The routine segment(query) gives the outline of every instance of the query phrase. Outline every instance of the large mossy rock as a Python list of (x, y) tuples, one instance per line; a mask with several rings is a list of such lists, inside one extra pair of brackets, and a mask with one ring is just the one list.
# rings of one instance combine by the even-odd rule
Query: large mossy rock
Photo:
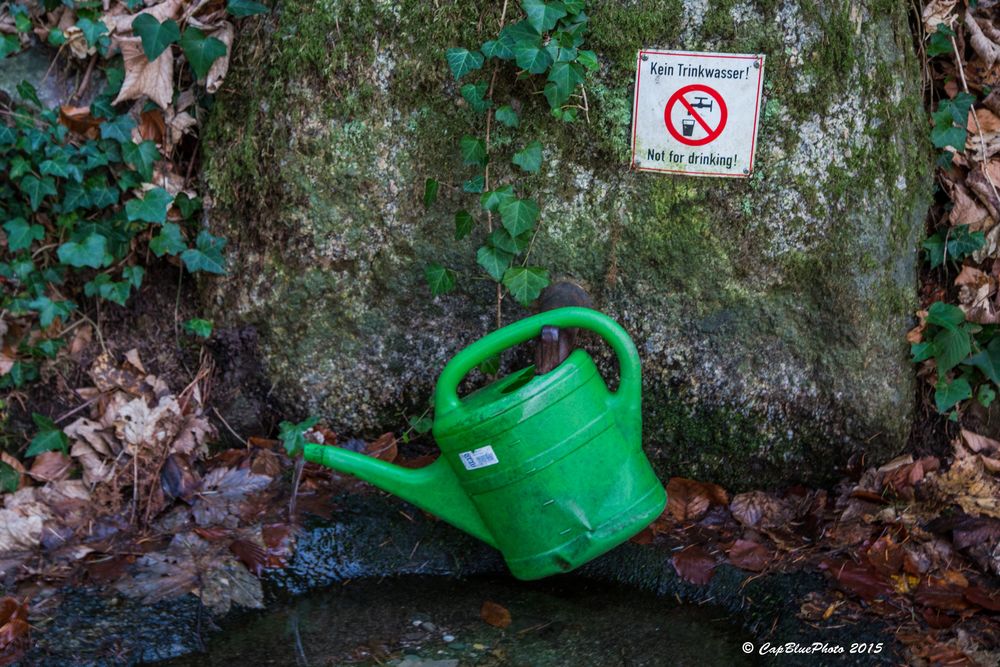
[[(602, 68), (586, 84), (589, 120), (566, 125), (549, 117), (536, 80), (516, 82), (510, 69), (498, 75), (497, 100), (521, 103), (524, 123), (517, 132), (493, 128), (498, 150), (540, 137), (546, 146), (544, 167), (524, 185), (542, 204), (543, 214), (531, 261), (586, 285), (604, 311), (628, 328), (643, 355), (645, 444), (662, 472), (714, 479), (738, 487), (828, 476), (853, 450), (883, 457), (903, 447), (910, 429), (915, 387), (903, 340), (915, 302), (915, 251), (929, 195), (927, 131), (905, 2), (878, 1), (609, 0), (591, 3), (589, 46), (599, 54)], [(272, 15), (243, 30), (223, 93), (218, 98), (205, 140), (214, 232), (230, 238), (230, 275), (205, 287), (217, 321), (255, 325), (275, 394), (291, 413), (320, 415), (343, 433), (373, 433), (403, 425), (407, 416), (422, 412), (445, 360), (493, 327), (494, 289), (474, 264), (483, 228), (462, 242), (452, 241), (452, 214), (460, 207), (479, 212), (474, 198), (451, 186), (470, 176), (457, 154), (461, 135), (481, 133), (484, 119), (462, 103), (442, 55), (448, 46), (477, 44), (497, 31), (502, 2), (282, 0)], [(633, 173), (628, 168), (635, 53), (641, 47), (767, 54), (764, 95), (755, 173), (748, 180), (675, 177)], [(422, 274), (429, 261), (440, 261), (469, 275), (454, 294), (433, 299)], [(421, 201), (427, 176), (443, 182), (440, 199), (428, 212)], [(508, 299), (505, 320), (526, 314)]]

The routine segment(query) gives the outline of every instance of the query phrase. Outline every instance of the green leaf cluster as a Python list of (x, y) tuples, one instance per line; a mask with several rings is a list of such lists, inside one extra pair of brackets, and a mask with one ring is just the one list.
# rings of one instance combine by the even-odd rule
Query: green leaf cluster
[(958, 94), (952, 99), (942, 100), (937, 110), (931, 113), (934, 126), (931, 132), (931, 140), (935, 147), (940, 148), (950, 147), (959, 152), (964, 151), (966, 142), (968, 115), (972, 105), (975, 101), (975, 97), (968, 93), (963, 92)]
[(970, 232), (968, 225), (960, 225), (951, 228), (944, 233), (937, 232), (926, 239), (922, 244), (933, 269), (941, 265), (947, 260), (954, 262), (959, 262), (979, 249), (985, 242), (985, 236), (982, 231)]
[[(484, 42), (476, 49), (456, 47), (447, 50), (445, 58), (455, 80), (470, 78), (492, 61), (499, 67), (504, 63), (512, 63), (519, 78), (542, 77), (540, 93), (548, 103), (552, 116), (562, 121), (574, 122), (581, 107), (572, 100), (586, 80), (587, 72), (599, 69), (599, 62), (595, 52), (582, 49), (589, 21), (583, 0), (521, 0), (523, 18), (502, 28), (497, 36)], [(526, 264), (540, 214), (539, 204), (532, 198), (515, 193), (516, 178), (541, 172), (545, 152), (543, 144), (536, 139), (520, 142), (506, 135), (496, 144), (515, 147), (510, 156), (512, 182), (487, 190), (486, 168), (496, 156), (490, 155), (491, 148), (481, 136), (467, 134), (459, 140), (459, 153), (462, 163), (476, 170), (461, 186), (462, 192), (480, 195), (479, 206), (487, 216), (499, 216), (500, 225), (486, 232), (476, 252), (477, 263), (490, 278), (499, 283), (521, 304), (529, 305), (549, 283), (548, 271)], [(522, 126), (517, 103), (513, 101), (496, 106), (488, 76), (462, 83), (459, 92), (469, 110), (477, 114), (493, 114), (486, 123), (496, 120), (495, 132), (510, 132)], [(457, 287), (459, 275), (437, 262), (425, 267), (425, 277), (433, 295), (446, 293)], [(473, 234), (477, 227), (476, 216), (465, 208), (455, 214), (454, 239), (461, 240)], [(425, 188), (425, 206), (430, 204)]]
[(936, 302), (928, 308), (925, 324), (924, 340), (911, 346), (912, 361), (918, 363), (933, 359), (936, 365), (935, 404), (939, 412), (948, 413), (962, 402), (975, 396), (982, 405), (987, 406), (996, 398), (996, 388), (1000, 386), (1000, 329), (995, 325), (981, 325), (966, 321), (964, 312), (958, 307), (942, 302)]
[[(175, 199), (162, 188), (145, 185), (153, 176), (154, 164), (161, 157), (153, 141), (133, 142), (132, 135), (136, 122), (111, 104), (124, 75), (120, 68), (107, 69), (108, 88), (92, 102), (92, 112), (102, 118), (96, 138), (74, 135), (60, 122), (58, 109), (44, 109), (30, 83), (17, 86), (26, 102), (13, 104), (10, 113), (0, 118), (0, 200), (0, 236), (5, 237), (6, 251), (0, 259), (1, 309), (15, 317), (27, 317), (36, 328), (46, 329), (73, 316), (75, 295), (123, 304), (143, 285), (142, 246), (146, 241), (155, 256), (177, 255), (190, 271), (222, 272), (224, 263), (221, 252), (224, 242), (203, 231), (197, 234), (190, 221), (202, 204), (184, 194)], [(24, 338), (34, 342), (19, 344), (15, 365), (0, 378), (0, 389), (16, 387), (37, 378), (37, 360), (53, 356), (57, 344), (54, 331)], [(144, 36), (157, 44), (166, 39), (159, 33)]]
[(311, 417), (301, 422), (295, 423), (287, 421), (282, 421), (279, 425), (279, 438), (282, 442), (287, 454), (291, 457), (296, 457), (302, 455), (306, 441), (303, 435), (318, 423), (318, 417)]

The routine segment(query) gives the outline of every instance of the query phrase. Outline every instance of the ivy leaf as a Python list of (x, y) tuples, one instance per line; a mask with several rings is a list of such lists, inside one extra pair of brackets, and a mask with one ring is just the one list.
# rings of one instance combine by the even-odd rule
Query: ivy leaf
[(43, 328), (50, 326), (56, 317), (67, 318), (75, 307), (75, 304), (69, 301), (53, 301), (48, 297), (43, 295), (35, 298), (26, 304), (28, 308), (39, 314), (39, 322)]
[(186, 332), (193, 335), (206, 339), (211, 336), (213, 329), (213, 324), (211, 321), (199, 318), (193, 318), (184, 322), (183, 327)]
[(487, 211), (495, 211), (503, 204), (516, 199), (512, 186), (508, 184), (499, 188), (483, 193), (480, 198), (480, 203), (482, 208)]
[(918, 363), (933, 358), (934, 354), (934, 344), (928, 341), (923, 342), (917, 343), (911, 345), (911, 361), (914, 363)]
[(477, 365), (477, 369), (482, 373), (489, 376), (494, 375), (499, 371), (501, 360), (500, 355), (498, 354), (490, 357)]
[(526, 231), (532, 229), (539, 215), (539, 208), (533, 200), (527, 199), (515, 199), (501, 205), (499, 209), (503, 226), (515, 237)]
[(113, 281), (109, 275), (105, 274), (99, 274), (93, 280), (89, 281), (85, 284), (85, 294), (90, 297), (99, 296), (102, 298), (124, 306), (131, 291), (131, 285), (127, 282)]
[(19, 181), (19, 188), (28, 195), (31, 207), (33, 211), (37, 211), (43, 199), (48, 195), (57, 195), (54, 178), (46, 176), (40, 179), (30, 173)]
[(487, 92), (488, 87), (484, 81), (476, 84), (470, 83), (466, 84), (461, 87), (460, 92), (462, 96), (473, 110), (477, 112), (483, 112), (494, 106), (491, 100), (483, 99)]
[(562, 4), (568, 14), (573, 15), (579, 14), (585, 8), (585, 0), (563, 0)]
[(514, 52), (507, 40), (490, 40), (483, 43), (481, 47), (482, 53), (488, 58), (496, 58), (504, 60), (510, 60), (514, 58)]
[(492, 278), (498, 282), (502, 280), (505, 272), (510, 266), (513, 257), (511, 254), (492, 246), (485, 245), (479, 248), (477, 252), (477, 262)]
[(945, 243), (939, 232), (924, 240), (921, 245), (927, 252), (931, 267), (933, 269), (939, 266), (944, 262), (945, 250)]
[(39, 429), (24, 456), (31, 457), (49, 451), (61, 451), (66, 454), (68, 450), (68, 438), (51, 419), (38, 413), (33, 413), (32, 418)]
[(94, 21), (87, 18), (82, 18), (77, 21), (76, 26), (81, 30), (89, 46), (96, 46), (102, 36), (108, 33), (107, 27), (103, 21)]
[(101, 139), (111, 139), (123, 144), (131, 141), (131, 132), (136, 126), (135, 122), (129, 115), (121, 115), (111, 120), (101, 123), (100, 127)]
[(20, 41), (16, 35), (0, 35), (0, 59), (6, 58), (7, 56), (17, 52), (20, 50)]
[(200, 271), (216, 274), (225, 274), (225, 263), (222, 253), (222, 249), (226, 243), (224, 239), (214, 236), (205, 230), (201, 230), (196, 240), (196, 247), (187, 249), (182, 253), (181, 258), (188, 270), (193, 273)]
[(180, 226), (174, 223), (167, 222), (163, 224), (159, 234), (153, 237), (150, 241), (149, 246), (153, 253), (158, 257), (166, 255), (174, 256), (184, 251), (187, 247), (182, 235)]
[(956, 151), (960, 152), (965, 149), (967, 134), (967, 130), (954, 125), (949, 121), (945, 124), (936, 124), (931, 133), (931, 139), (934, 146), (938, 148), (943, 148), (949, 146), (953, 147)]
[(549, 283), (548, 271), (537, 267), (513, 267), (506, 270), (503, 276), (503, 284), (521, 305), (527, 306), (537, 299), (541, 292)]
[(28, 80), (23, 80), (14, 88), (18, 94), (23, 100), (33, 103), (36, 107), (41, 108), (44, 106), (38, 96), (36, 88)]
[(484, 57), (479, 51), (470, 51), (464, 48), (449, 48), (446, 53), (446, 58), (454, 78), (457, 80), (472, 71), (480, 69), (484, 63)]
[(552, 59), (549, 53), (545, 49), (532, 45), (526, 46), (517, 46), (514, 50), (516, 63), (519, 67), (528, 71), (533, 74), (540, 74), (545, 72), (552, 63)]
[(154, 163), (161, 158), (161, 156), (154, 141), (146, 140), (137, 145), (131, 141), (124, 142), (122, 145), (122, 155), (125, 161), (135, 169), (140, 175), (144, 181), (148, 181), (152, 179)]
[(589, 70), (594, 71), (598, 70), (600, 66), (596, 53), (594, 51), (586, 50), (578, 52), (577, 61), (579, 63)]
[(201, 209), (202, 205), (200, 198), (196, 197), (189, 197), (186, 193), (182, 192), (175, 197), (174, 204), (178, 209), (182, 218), (187, 219), (191, 217), (196, 211)]
[[(47, 426), (40, 426), (37, 434), (31, 440), (31, 444), (23, 455), (27, 456), (37, 456), (45, 452), (61, 452), (66, 453), (69, 445), (69, 439), (48, 417), (44, 417), (47, 422)], [(35, 424), (39, 423), (38, 417), (42, 417), (37, 412), (31, 415), (32, 419), (35, 419)]]
[(937, 408), (940, 413), (945, 413), (960, 402), (972, 397), (972, 391), (969, 382), (962, 376), (951, 381), (941, 380), (935, 385), (935, 403)]
[(436, 179), (427, 178), (425, 181), (425, 186), (423, 198), (424, 208), (428, 208), (436, 201), (439, 189), (439, 183)]
[(517, 255), (529, 245), (533, 234), (529, 231), (516, 237), (512, 236), (504, 227), (499, 227), (492, 232), (487, 239), (489, 244), (499, 249), (512, 254)]
[(462, 186), (463, 192), (474, 194), (482, 193), (485, 186), (484, 176), (481, 174), (475, 176), (472, 178), (464, 181)]
[(512, 158), (512, 162), (526, 172), (533, 173), (537, 173), (540, 169), (542, 161), (542, 144), (538, 141), (532, 141), (522, 150), (514, 154)]
[(523, 20), (505, 27), (501, 30), (500, 37), (500, 41), (508, 45), (512, 48), (519, 46), (541, 46), (542, 39), (540, 34), (527, 20)]
[(68, 241), (59, 246), (57, 253), (60, 262), (78, 268), (82, 267), (99, 268), (104, 264), (104, 260), (107, 253), (107, 241), (104, 236), (93, 231), (81, 242)]
[(475, 224), (475, 220), (470, 213), (464, 210), (461, 210), (455, 213), (455, 241), (460, 240), (467, 236), (472, 230)]
[(15, 252), (29, 248), (33, 241), (40, 241), (44, 239), (45, 234), (45, 230), (43, 226), (35, 224), (30, 224), (23, 218), (18, 217), (10, 220), (4, 223), (3, 227), (7, 235), (8, 251)]
[(581, 66), (575, 63), (560, 62), (554, 64), (549, 72), (548, 81), (554, 83), (558, 94), (560, 98), (567, 99), (581, 82), (582, 83), (584, 79), (581, 71)]
[(164, 189), (160, 187), (156, 187), (144, 193), (143, 199), (136, 198), (126, 202), (125, 207), (127, 218), (129, 222), (140, 221), (161, 224), (165, 223), (168, 210), (173, 201), (173, 197)]
[(952, 228), (948, 237), (947, 246), (947, 254), (953, 261), (958, 261), (982, 247), (985, 242), (985, 235), (983, 231), (969, 233), (969, 225), (959, 225)]
[(180, 38), (180, 31), (177, 23), (172, 19), (167, 19), (161, 23), (148, 12), (137, 16), (133, 19), (132, 26), (133, 32), (141, 38), (142, 47), (147, 59), (151, 62), (155, 60), (172, 44), (177, 42)]
[(20, 483), (20, 473), (11, 466), (5, 462), (0, 461), (0, 493), (11, 493), (17, 490)]
[(460, 149), (464, 164), (470, 165), (485, 166), (487, 159), (487, 153), (485, 144), (482, 140), (466, 135), (461, 138), (460, 143)]
[(249, 0), (228, 0), (226, 9), (228, 13), (236, 17), (244, 17), (268, 13), (270, 10), (263, 4)]
[(455, 272), (437, 263), (431, 262), (425, 269), (425, 277), (432, 293), (435, 297), (452, 291), (455, 286), (456, 276)]
[(198, 79), (203, 79), (207, 74), (213, 63), (219, 58), (226, 55), (227, 51), (226, 45), (219, 39), (207, 36), (199, 29), (190, 26), (185, 29), (180, 41), (180, 45)]
[(550, 30), (555, 26), (559, 19), (567, 15), (567, 14), (561, 2), (546, 2), (543, 0), (523, 0), (522, 6), (527, 16), (527, 20), (534, 29), (540, 33), (543, 33)]
[(504, 105), (495, 111), (495, 117), (497, 121), (508, 127), (515, 128), (519, 127), (519, 119), (516, 113), (510, 105)]
[(946, 24), (942, 23), (938, 23), (934, 32), (930, 34), (927, 47), (927, 53), (928, 57), (933, 57), (947, 53), (951, 53), (953, 49), (950, 37), (956, 33)]

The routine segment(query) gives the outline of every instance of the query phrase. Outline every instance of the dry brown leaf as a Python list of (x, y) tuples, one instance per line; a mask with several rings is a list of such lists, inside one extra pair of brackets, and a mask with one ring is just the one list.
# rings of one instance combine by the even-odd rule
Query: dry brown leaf
[(115, 422), (116, 435), (125, 445), (126, 450), (133, 456), (144, 447), (161, 451), (173, 441), (185, 421), (179, 405), (173, 396), (163, 396), (155, 407), (150, 408), (142, 398), (134, 399), (122, 407)]
[(761, 491), (752, 491), (734, 496), (729, 510), (739, 522), (748, 527), (762, 527), (767, 528), (784, 526), (792, 517), (792, 513), (789, 507), (781, 499)]
[(750, 571), (759, 572), (765, 569), (773, 557), (772, 553), (764, 546), (756, 542), (738, 539), (728, 551), (729, 562), (736, 567)]
[(366, 445), (364, 449), (364, 454), (389, 462), (394, 462), (397, 456), (397, 442), (393, 432), (388, 432), (383, 434), (376, 440)]
[(92, 340), (93, 334), (93, 328), (88, 324), (78, 326), (74, 333), (73, 337), (68, 346), (69, 353), (71, 357), (76, 358), (88, 347)]
[(927, 33), (932, 33), (936, 31), (939, 24), (950, 25), (954, 18), (954, 13), (958, 0), (931, 0), (924, 8), (922, 14), (925, 29)]
[(100, 119), (95, 118), (91, 115), (89, 106), (81, 107), (77, 107), (69, 105), (63, 105), (60, 107), (59, 122), (65, 126), (71, 131), (91, 139), (96, 139), (99, 135), (99, 127), (101, 123)]
[(4, 495), (5, 508), (0, 509), (0, 556), (35, 548), (40, 542), (45, 521), (53, 516), (45, 504), (38, 502), (35, 487), (25, 487), (13, 493)]
[(165, 109), (171, 104), (173, 89), (173, 56), (170, 49), (165, 50), (156, 60), (150, 63), (142, 50), (141, 41), (137, 36), (120, 39), (120, 46), (124, 60), (125, 77), (118, 95), (113, 103), (117, 104), (121, 102), (147, 96), (161, 108)]
[(216, 93), (219, 89), (228, 71), (234, 33), (234, 26), (227, 21), (222, 23), (221, 27), (209, 36), (221, 40), (226, 47), (226, 53), (213, 62), (206, 76), (206, 91), (210, 94)]
[(984, 34), (983, 30), (976, 21), (971, 10), (967, 10), (965, 14), (965, 24), (969, 34), (969, 44), (983, 61), (986, 68), (991, 68), (996, 61), (1000, 58), (1000, 45), (992, 41)]
[(985, 470), (982, 461), (977, 457), (968, 457), (955, 459), (948, 471), (933, 478), (932, 485), (940, 499), (956, 503), (967, 513), (1000, 518), (1000, 482)]
[(671, 559), (674, 569), (681, 578), (690, 583), (698, 585), (707, 585), (712, 578), (716, 564), (715, 559), (699, 545), (692, 545), (674, 554)]
[(992, 160), (987, 163), (981, 163), (969, 172), (966, 178), (966, 184), (985, 207), (994, 220), (1000, 220), (1000, 160)]
[(488, 600), (483, 603), (480, 612), (480, 616), (487, 624), (500, 628), (506, 628), (511, 624), (512, 620), (509, 610), (497, 603)]
[(43, 482), (50, 482), (63, 480), (68, 477), (72, 466), (72, 462), (69, 456), (57, 451), (47, 451), (36, 456), (28, 473), (34, 479)]
[(185, 111), (175, 113), (172, 109), (168, 109), (166, 121), (167, 129), (167, 150), (172, 149), (182, 138), (190, 130), (197, 125), (197, 120)]
[(988, 229), (992, 224), (992, 219), (988, 211), (975, 199), (969, 194), (965, 187), (957, 184), (950, 192), (953, 203), (953, 207), (949, 214), (949, 225), (953, 226), (962, 225), (970, 225), (970, 232)]
[(728, 495), (723, 488), (715, 484), (701, 482), (684, 478), (674, 477), (669, 480), (667, 487), (668, 501), (667, 510), (677, 521), (693, 521), (702, 517), (712, 504), (724, 506), (728, 504)]
[(990, 455), (996, 453), (1000, 453), (1000, 443), (996, 440), (974, 433), (963, 428), (960, 432), (961, 437), (967, 447), (972, 451), (977, 453)]
[(128, 363), (130, 364), (142, 374), (146, 374), (146, 371), (142, 363), (137, 349), (133, 348), (125, 353), (125, 357)]

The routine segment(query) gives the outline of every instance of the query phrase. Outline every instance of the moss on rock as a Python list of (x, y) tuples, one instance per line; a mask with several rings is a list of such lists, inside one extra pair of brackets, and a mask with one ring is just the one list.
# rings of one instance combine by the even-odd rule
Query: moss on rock
[[(494, 126), (493, 145), (507, 149), (538, 136), (546, 146), (544, 168), (524, 185), (539, 198), (544, 213), (531, 260), (589, 287), (600, 308), (629, 328), (644, 358), (646, 442), (665, 474), (691, 474), (740, 486), (831, 475), (833, 465), (861, 447), (880, 457), (900, 448), (909, 434), (913, 387), (903, 336), (915, 301), (915, 248), (927, 203), (929, 162), (917, 69), (904, 7), (886, 2), (791, 0), (604, 0), (591, 3), (591, 44), (603, 66), (587, 83), (589, 121), (565, 125), (550, 118), (533, 82), (498, 76), (496, 98), (522, 106), (523, 125), (516, 131)], [(495, 32), (501, 6), (407, 0), (282, 0), (271, 18), (238, 44), (226, 89), (214, 109), (205, 141), (215, 229), (232, 239), (230, 276), (205, 287), (218, 319), (255, 323), (277, 395), (293, 413), (318, 413), (343, 432), (373, 433), (401, 425), (407, 415), (422, 411), (445, 360), (491, 328), (493, 291), (489, 281), (464, 280), (458, 293), (432, 299), (423, 282), (423, 266), (436, 260), (477, 277), (474, 254), (484, 230), (459, 243), (451, 241), (453, 210), (478, 206), (456, 186), (466, 177), (455, 148), (461, 135), (480, 131), (482, 120), (461, 102), (441, 54), (448, 46), (477, 44)], [(641, 175), (627, 170), (634, 60), (639, 47), (766, 53), (765, 93), (755, 174), (746, 180)], [(420, 197), (427, 176), (442, 181), (439, 203), (426, 212)], [(524, 315), (516, 306), (505, 307), (507, 320)], [(503, 182), (506, 168), (498, 162), (493, 173)]]

